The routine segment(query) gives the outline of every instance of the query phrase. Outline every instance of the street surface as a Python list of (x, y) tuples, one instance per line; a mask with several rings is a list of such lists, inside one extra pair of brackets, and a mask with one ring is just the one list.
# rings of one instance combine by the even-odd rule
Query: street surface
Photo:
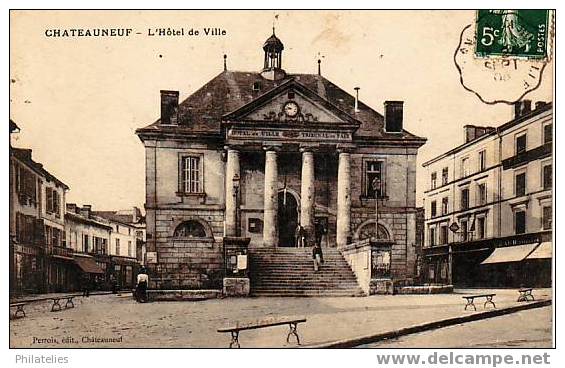
[[(481, 293), (487, 290), (459, 290), (452, 294), (430, 295), (397, 295), (393, 296), (298, 298), (287, 297), (259, 298), (235, 298), (217, 299), (193, 302), (158, 302), (142, 304), (137, 303), (128, 295), (101, 295), (75, 299), (76, 308), (50, 313), (50, 303), (44, 302), (26, 306), (27, 317), (10, 321), (10, 347), (56, 348), (75, 347), (93, 348), (106, 347), (228, 347), (230, 340), (229, 334), (220, 334), (215, 330), (228, 324), (281, 316), (305, 316), (308, 320), (297, 328), (304, 346), (375, 334), (433, 321), (476, 313), (483, 311), (482, 303), (477, 303), (477, 312), (464, 310), (465, 301), (460, 296), (467, 293)], [(551, 330), (551, 308), (544, 308), (531, 315), (527, 313), (519, 316), (496, 317), (496, 327), (491, 330), (503, 336), (500, 341), (522, 340), (529, 321), (537, 329)], [(254, 330), (242, 331), (239, 339), (242, 347), (295, 347), (286, 343), (288, 325)], [(520, 305), (516, 301), (518, 294), (514, 289), (488, 290), (497, 294), (494, 300), (498, 308)], [(468, 346), (481, 343), (481, 339), (471, 338), (465, 334), (453, 333), (450, 338), (445, 338), (442, 344), (433, 346)], [(535, 299), (551, 299), (551, 289), (534, 290)], [(430, 347), (437, 342), (418, 340), (413, 343)], [(546, 313), (545, 319), (538, 318), (538, 313)], [(538, 339), (547, 341), (546, 336)], [(505, 318), (512, 318), (507, 323)]]
[(552, 348), (552, 306), (517, 312), (503, 316), (476, 321), (406, 336), (378, 343), (360, 346), (364, 348)]

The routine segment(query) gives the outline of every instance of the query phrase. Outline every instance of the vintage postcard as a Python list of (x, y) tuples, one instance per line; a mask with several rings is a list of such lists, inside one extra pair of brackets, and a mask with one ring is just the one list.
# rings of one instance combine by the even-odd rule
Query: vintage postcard
[[(554, 348), (554, 139), (555, 11), (551, 10), (220, 10), (10, 10), (9, 223), (9, 346), (14, 349), (185, 348)], [(21, 364), (36, 363), (40, 352), (18, 355)], [(520, 364), (534, 364), (543, 354), (520, 355)], [(435, 364), (424, 353), (421, 364)]]

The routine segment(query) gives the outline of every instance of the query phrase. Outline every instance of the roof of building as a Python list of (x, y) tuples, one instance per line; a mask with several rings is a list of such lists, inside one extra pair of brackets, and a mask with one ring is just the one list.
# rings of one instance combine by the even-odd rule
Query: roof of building
[(531, 111), (513, 119), (480, 136), (475, 139), (457, 146), (423, 163), (422, 166), (425, 167), (443, 158), (461, 151), (466, 148), (473, 145), (478, 142), (490, 136), (499, 134), (515, 126), (544, 112), (548, 111), (552, 111), (553, 107), (553, 103), (549, 102), (544, 104), (538, 108), (531, 110)]
[(77, 213), (66, 211), (65, 214), (65, 220), (73, 220), (78, 222), (85, 223), (91, 225), (103, 227), (110, 230), (112, 229), (110, 225), (108, 223), (104, 223), (102, 222), (98, 219), (94, 217), (95, 218), (89, 218)]
[[(133, 214), (119, 214), (120, 211), (92, 211), (93, 215), (101, 217), (114, 222), (129, 226), (133, 226), (136, 222), (133, 221)], [(138, 222), (142, 219), (141, 218), (140, 216), (140, 220), (136, 221)]]
[(19, 160), (27, 165), (32, 169), (38, 174), (44, 177), (48, 181), (53, 181), (60, 186), (67, 190), (70, 188), (67, 185), (50, 173), (44, 168), (42, 164), (35, 162), (32, 158), (32, 150), (20, 148), (10, 147), (10, 154), (17, 158)]
[[(426, 139), (414, 135), (405, 130), (400, 133), (387, 133), (384, 129), (384, 116), (360, 101), (355, 112), (355, 98), (341, 88), (319, 74), (288, 74), (280, 80), (271, 80), (263, 78), (259, 72), (249, 72), (231, 71), (225, 70), (215, 77), (179, 104), (178, 117), (178, 125), (160, 125), (160, 119), (148, 126), (137, 130), (137, 134), (150, 133), (180, 133), (221, 136), (224, 116), (239, 109), (279, 86), (292, 80), (316, 94), (337, 109), (359, 121), (361, 124), (355, 134), (356, 139), (384, 139), (414, 141), (423, 143)], [(259, 91), (254, 91), (252, 87), (255, 82), (260, 82), (261, 87)]]
[(273, 49), (281, 51), (285, 48), (281, 40), (277, 37), (276, 36), (273, 28), (273, 33), (265, 42), (263, 46), (263, 50), (268, 50)]

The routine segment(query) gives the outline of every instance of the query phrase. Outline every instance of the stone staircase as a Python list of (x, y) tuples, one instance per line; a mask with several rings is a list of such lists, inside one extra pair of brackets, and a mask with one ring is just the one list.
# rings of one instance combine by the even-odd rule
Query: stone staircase
[(311, 254), (311, 248), (249, 248), (251, 291), (251, 296), (306, 296), (310, 297), (319, 296), (364, 296), (365, 294), (359, 286), (352, 270), (343, 257), (335, 248), (323, 248), (325, 262), (317, 273), (314, 272)]

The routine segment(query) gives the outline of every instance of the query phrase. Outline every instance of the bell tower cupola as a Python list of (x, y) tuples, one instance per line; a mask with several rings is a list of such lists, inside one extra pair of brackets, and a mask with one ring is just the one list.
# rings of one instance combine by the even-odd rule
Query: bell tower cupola
[(271, 80), (277, 80), (281, 79), (285, 77), (285, 72), (282, 68), (282, 51), (284, 50), (284, 46), (280, 39), (276, 37), (275, 33), (275, 29), (273, 26), (273, 33), (265, 42), (263, 46), (264, 54), (264, 66), (261, 74), (263, 78)]

